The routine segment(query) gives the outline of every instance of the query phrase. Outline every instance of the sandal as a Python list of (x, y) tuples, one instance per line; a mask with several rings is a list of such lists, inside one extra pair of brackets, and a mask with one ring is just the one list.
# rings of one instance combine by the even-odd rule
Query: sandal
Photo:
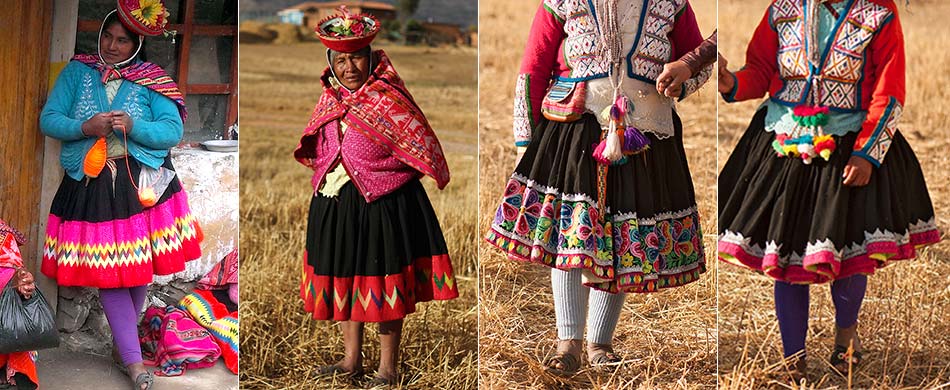
[(151, 390), (154, 380), (154, 378), (150, 372), (146, 371), (146, 372), (141, 373), (135, 378), (134, 385), (134, 390), (141, 390), (144, 383), (146, 386), (144, 390)]
[(336, 364), (330, 365), (320, 366), (315, 369), (314, 372), (318, 377), (327, 377), (341, 375), (353, 378), (361, 377), (364, 373), (362, 369), (348, 371)]
[(616, 365), (622, 362), (623, 358), (619, 355), (615, 353), (610, 345), (596, 344), (589, 344), (592, 346), (599, 349), (593, 355), (589, 355), (588, 358), (590, 365), (595, 367), (602, 366)]
[(397, 384), (397, 379), (393, 378), (393, 379), (386, 378), (376, 375), (372, 379), (368, 380), (365, 384), (365, 388), (370, 389), (384, 389)]
[(807, 360), (803, 357), (795, 357), (793, 356), (786, 359), (785, 361), (788, 372), (789, 378), (796, 384), (800, 384), (802, 380), (807, 379)]
[[(151, 389), (154, 379), (154, 378), (147, 368), (145, 372), (139, 374), (134, 380), (133, 390), (141, 390), (143, 384), (146, 384), (146, 390)], [(122, 361), (117, 351), (113, 349), (112, 357), (113, 359), (113, 363), (122, 374), (129, 377), (129, 368)]]
[[(580, 368), (580, 361), (579, 357), (568, 353), (558, 353), (546, 359), (543, 363), (545, 371), (556, 375), (565, 377), (572, 376), (578, 372)], [(556, 367), (559, 364), (563, 365), (565, 369), (560, 369)]]
[(833, 367), (840, 372), (847, 373), (850, 367), (854, 368), (858, 367), (863, 360), (863, 354), (859, 351), (852, 351), (849, 357), (848, 347), (835, 344), (830, 362)]

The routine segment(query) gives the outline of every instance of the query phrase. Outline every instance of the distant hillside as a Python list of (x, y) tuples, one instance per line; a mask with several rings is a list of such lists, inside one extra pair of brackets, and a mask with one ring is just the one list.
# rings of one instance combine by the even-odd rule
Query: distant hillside
[[(422, 21), (429, 21), (455, 24), (465, 27), (477, 25), (477, 0), (421, 0), (417, 11), (413, 18)], [(303, 0), (240, 0), (240, 11), (242, 20), (249, 18), (257, 18), (276, 15), (277, 11), (303, 2)], [(395, 4), (394, 0), (378, 0), (386, 3)]]

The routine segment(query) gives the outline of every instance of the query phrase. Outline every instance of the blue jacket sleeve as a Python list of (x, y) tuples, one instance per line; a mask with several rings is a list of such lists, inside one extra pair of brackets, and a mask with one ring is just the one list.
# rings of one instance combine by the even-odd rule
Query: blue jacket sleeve
[[(171, 99), (149, 89), (148, 94), (152, 116), (151, 121), (139, 120), (134, 121), (132, 130), (129, 134), (129, 138), (146, 147), (158, 150), (166, 150), (175, 146), (181, 141), (183, 134), (183, 124), (176, 104)], [(121, 133), (116, 136), (122, 137)]]
[(87, 138), (82, 132), (81, 128), (83, 120), (71, 118), (69, 113), (72, 109), (76, 99), (75, 95), (79, 87), (77, 66), (85, 66), (75, 62), (70, 62), (59, 75), (48, 99), (40, 115), (40, 128), (44, 135), (63, 141), (75, 141)]

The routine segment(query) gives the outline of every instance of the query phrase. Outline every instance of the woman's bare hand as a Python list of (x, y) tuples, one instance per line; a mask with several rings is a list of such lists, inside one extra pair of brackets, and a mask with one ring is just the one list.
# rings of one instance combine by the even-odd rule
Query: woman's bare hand
[(691, 77), (691, 71), (684, 61), (674, 61), (664, 65), (663, 72), (657, 77), (657, 91), (661, 94), (673, 98), (678, 97), (681, 92), (683, 83)]
[(23, 268), (19, 268), (14, 276), (16, 283), (16, 289), (24, 298), (29, 299), (33, 294), (36, 288), (34, 278), (32, 274)]
[(720, 53), (718, 60), (718, 89), (720, 93), (727, 94), (732, 92), (735, 87), (735, 75), (727, 69), (728, 62)]
[(871, 176), (873, 167), (869, 161), (861, 157), (856, 156), (852, 156), (845, 167), (843, 174), (843, 184), (849, 186), (860, 187), (868, 184)]
[(121, 131), (127, 134), (131, 132), (134, 124), (133, 120), (127, 112), (121, 111), (114, 111), (111, 113), (113, 116), (113, 128), (117, 130)]
[(104, 137), (110, 133), (113, 129), (113, 113), (109, 112), (104, 112), (102, 113), (97, 113), (84, 122), (81, 127), (83, 134), (89, 137)]

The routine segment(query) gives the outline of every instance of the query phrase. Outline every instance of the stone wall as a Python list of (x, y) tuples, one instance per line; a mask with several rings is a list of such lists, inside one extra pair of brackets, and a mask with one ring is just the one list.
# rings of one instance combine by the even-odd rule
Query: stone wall
[[(161, 306), (173, 305), (192, 289), (198, 280), (229, 252), (238, 246), (238, 153), (219, 153), (193, 149), (172, 149), (172, 159), (178, 175), (188, 194), (191, 210), (199, 220), (205, 237), (202, 243), (202, 258), (188, 263), (185, 270), (173, 275), (156, 277), (149, 289), (146, 305)], [(111, 353), (111, 331), (100, 306), (97, 289), (87, 288), (59, 287), (57, 322), (61, 333), (61, 344), (74, 351), (103, 355)]]

